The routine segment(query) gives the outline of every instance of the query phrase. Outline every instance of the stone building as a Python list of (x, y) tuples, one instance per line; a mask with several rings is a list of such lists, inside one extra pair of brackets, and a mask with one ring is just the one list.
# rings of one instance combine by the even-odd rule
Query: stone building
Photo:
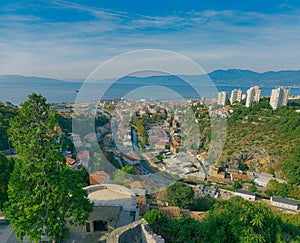
[(130, 242), (132, 243), (136, 242), (143, 243), (165, 243), (164, 239), (160, 236), (152, 233), (147, 223), (144, 219), (141, 219), (141, 220), (134, 222), (130, 224), (117, 229), (110, 233), (107, 238), (106, 242), (109, 243), (126, 243)]
[(109, 184), (100, 184), (96, 185), (92, 185), (85, 188), (88, 192), (88, 197), (90, 201), (94, 203), (94, 211), (90, 215), (88, 222), (86, 223), (85, 232), (106, 231), (110, 232), (118, 228), (129, 224), (137, 220), (139, 215), (139, 210), (136, 204), (136, 197), (134, 193), (129, 189), (125, 187), (119, 185)]

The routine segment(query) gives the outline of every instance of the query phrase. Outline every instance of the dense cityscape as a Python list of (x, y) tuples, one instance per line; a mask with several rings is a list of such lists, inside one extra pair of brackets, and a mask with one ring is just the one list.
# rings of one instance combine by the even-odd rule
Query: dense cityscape
[[(88, 193), (87, 197), (94, 206), (93, 212), (89, 215), (84, 227), (75, 227), (70, 225), (69, 239), (75, 239), (82, 235), (88, 241), (98, 238), (110, 242), (120, 241), (122, 237), (126, 238), (132, 227), (142, 237), (147, 237), (157, 242), (173, 242), (163, 229), (155, 228), (154, 213), (162, 216), (167, 221), (182, 216), (184, 220), (190, 218), (201, 222), (218, 203), (235, 200), (236, 196), (243, 198), (243, 200), (263, 204), (265, 208), (285, 217), (295, 217), (296, 223), (299, 213), (299, 178), (296, 171), (300, 168), (296, 160), (292, 179), (281, 165), (266, 169), (258, 164), (251, 167), (247, 164), (252, 158), (246, 158), (237, 165), (230, 160), (215, 162), (209, 155), (208, 148), (210, 129), (210, 121), (213, 117), (230, 122), (233, 118), (244, 123), (251, 120), (253, 110), (261, 114), (256, 123), (265, 122), (261, 110), (270, 111), (272, 115), (278, 117), (280, 113), (276, 115), (275, 111), (285, 110), (290, 118), (299, 116), (299, 96), (289, 96), (290, 89), (274, 88), (270, 97), (262, 97), (258, 85), (248, 89), (247, 94), (243, 95), (241, 90), (233, 89), (229, 98), (228, 92), (220, 91), (215, 99), (202, 97), (198, 100), (176, 101), (155, 101), (118, 99), (76, 103), (59, 103), (50, 105), (47, 112), (57, 114), (58, 119), (51, 136), (55, 138), (49, 146), (60, 145), (59, 153), (64, 157), (66, 168), (79, 174), (79, 185), (84, 185)], [(3, 157), (2, 161), (15, 166), (19, 157), (18, 146), (12, 139), (12, 146), (8, 140), (1, 145), (8, 159)], [(14, 109), (8, 117), (16, 121), (20, 117), (25, 106), (26, 101), (18, 113), (19, 108), (9, 103), (2, 104), (2, 114)], [(97, 105), (94, 132), (87, 133), (86, 125), (91, 115), (91, 108)], [(47, 107), (43, 97), (32, 94), (27, 102), (40, 102)], [(157, 235), (153, 235), (152, 230), (142, 233), (140, 227), (150, 227)], [(242, 118), (235, 118), (241, 109), (246, 113)], [(74, 127), (74, 120), (84, 126)], [(4, 174), (12, 169), (4, 166)], [(52, 239), (43, 235), (43, 241)], [(5, 206), (9, 208), (4, 199), (1, 203)], [(4, 143), (17, 148), (9, 148)], [(147, 220), (139, 221), (139, 216)], [(15, 137), (11, 130), (7, 132)], [(134, 240), (128, 237), (127, 242)], [(299, 158), (296, 151), (294, 157)], [(188, 116), (190, 111), (193, 116)], [(10, 121), (12, 128), (14, 123)]]

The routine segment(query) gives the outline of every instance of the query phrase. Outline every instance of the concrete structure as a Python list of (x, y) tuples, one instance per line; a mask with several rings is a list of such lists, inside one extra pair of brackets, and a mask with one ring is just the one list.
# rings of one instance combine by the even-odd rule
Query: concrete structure
[(123, 227), (117, 229), (110, 233), (107, 237), (106, 243), (127, 243), (131, 242), (148, 243), (165, 243), (164, 239), (160, 236), (155, 234), (152, 234), (147, 222), (143, 219), (140, 220), (132, 223)]
[(245, 190), (237, 189), (234, 194), (235, 196), (239, 196), (245, 199), (246, 200), (251, 201), (255, 201), (256, 197), (254, 192), (250, 192)]
[(281, 88), (277, 88), (279, 89), (273, 89), (271, 95), (270, 101), (270, 105), (272, 108), (274, 110), (281, 107), (282, 106), (286, 106), (287, 104), (290, 91), (289, 89), (285, 90)]
[(235, 101), (240, 102), (242, 101), (242, 90), (240, 89), (234, 89), (234, 91), (233, 89), (231, 93), (230, 102), (231, 104), (235, 102)]
[(259, 102), (261, 95), (261, 88), (260, 90), (259, 86), (255, 86), (251, 87), (251, 88), (247, 90), (246, 107), (250, 107), (254, 101)]
[(270, 201), (271, 205), (272, 205), (278, 208), (295, 212), (297, 212), (298, 208), (299, 208), (298, 203), (293, 201), (280, 198), (272, 197), (271, 197)]
[(136, 197), (134, 193), (129, 189), (125, 187), (117, 185), (109, 184), (103, 184), (99, 185), (93, 185), (84, 188), (88, 191), (88, 197), (90, 201), (94, 203), (94, 211), (90, 215), (88, 222), (86, 224), (86, 232), (102, 231), (106, 231), (110, 232), (118, 228), (131, 223), (137, 220), (139, 215), (139, 211), (136, 204)]
[(218, 105), (222, 105), (224, 106), (228, 100), (228, 93), (224, 91), (220, 92), (218, 94), (218, 99), (217, 101)]
[(259, 186), (266, 187), (268, 183), (271, 179), (274, 179), (274, 176), (269, 174), (264, 173), (264, 174), (262, 173), (260, 174), (256, 174), (254, 178), (255, 178), (254, 180), (255, 184), (257, 184)]
[(286, 181), (278, 178), (275, 178), (272, 174), (268, 174), (263, 172), (259, 174), (255, 174), (254, 179), (255, 184), (257, 184), (259, 186), (266, 187), (269, 181), (271, 180), (275, 180), (280, 183), (286, 183)]

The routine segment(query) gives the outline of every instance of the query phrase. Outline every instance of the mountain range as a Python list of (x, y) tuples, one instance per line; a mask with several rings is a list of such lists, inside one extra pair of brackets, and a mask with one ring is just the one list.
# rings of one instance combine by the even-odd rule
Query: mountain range
[[(291, 91), (291, 95), (299, 95), (300, 91), (300, 70), (294, 71), (288, 71), (268, 72), (260, 73), (248, 70), (228, 69), (230, 70), (220, 70), (214, 71), (206, 75), (189, 75), (167, 76), (152, 76), (144, 77), (128, 76), (120, 79), (113, 83), (111, 91), (105, 98), (110, 99), (118, 97), (123, 97), (125, 94), (142, 86), (152, 85), (159, 86), (165, 86), (186, 97), (195, 97), (191, 89), (187, 86), (183, 80), (187, 80), (195, 86), (199, 85), (202, 92), (209, 92), (209, 88), (206, 90), (207, 87), (211, 87), (211, 79), (218, 90), (229, 92), (235, 88), (240, 88), (245, 93), (250, 86), (259, 85), (262, 89), (262, 95), (267, 96), (271, 95), (271, 89), (275, 88), (279, 86), (292, 87)], [(67, 81), (63, 80), (39, 77), (32, 77), (16, 75), (0, 75), (0, 101), (4, 102), (8, 101), (14, 104), (19, 104), (25, 101), (30, 93), (40, 93), (47, 98), (48, 102), (52, 103), (65, 102), (70, 102), (75, 101), (84, 80), (79, 80)], [(97, 97), (99, 89), (103, 89), (103, 87), (97, 83), (92, 83), (89, 91), (92, 92), (86, 95), (90, 98), (94, 95)], [(104, 84), (111, 80), (101, 80)]]
[[(300, 70), (271, 71), (260, 73), (249, 70), (231, 69), (226, 70), (218, 70), (208, 73), (209, 78), (213, 81), (215, 85), (232, 86), (249, 86), (258, 85), (262, 87), (291, 86), (296, 86), (300, 87)], [(41, 85), (45, 86), (60, 85), (67, 85), (74, 82), (67, 81), (49, 78), (45, 78), (32, 76), (32, 77), (16, 75), (0, 75), (0, 84), (7, 84), (15, 86), (20, 85), (32, 86)], [(159, 84), (162, 82), (170, 82), (171, 85), (176, 85), (178, 82), (180, 77), (189, 79), (194, 83), (206, 77), (206, 75), (178, 75), (179, 78), (174, 78), (174, 76), (159, 76), (139, 77), (129, 76), (121, 79), (123, 83), (135, 83), (143, 81), (150, 84)], [(76, 80), (79, 86), (80, 81)]]

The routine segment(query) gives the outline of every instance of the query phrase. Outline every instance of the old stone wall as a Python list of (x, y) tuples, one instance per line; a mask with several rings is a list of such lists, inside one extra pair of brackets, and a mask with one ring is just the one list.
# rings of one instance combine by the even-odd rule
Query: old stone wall
[(153, 235), (149, 233), (149, 229), (147, 223), (143, 218), (142, 220), (136, 221), (130, 224), (117, 229), (109, 234), (107, 238), (107, 243), (129, 243), (127, 242), (136, 243), (164, 243), (165, 241), (161, 237), (157, 235)]

